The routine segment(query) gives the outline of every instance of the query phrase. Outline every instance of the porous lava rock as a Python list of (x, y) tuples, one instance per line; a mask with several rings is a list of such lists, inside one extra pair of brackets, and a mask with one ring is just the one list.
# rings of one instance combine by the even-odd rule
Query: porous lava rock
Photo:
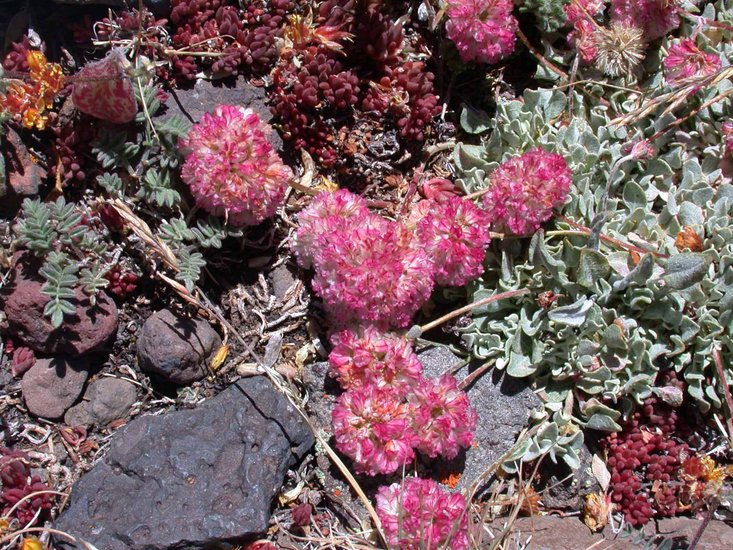
[[(566, 510), (575, 510), (582, 509), (585, 497), (589, 494), (600, 490), (600, 486), (592, 472), (592, 464), (593, 456), (585, 442), (578, 451), (580, 465), (578, 469), (572, 470), (563, 460), (556, 463), (548, 460), (543, 466), (543, 470), (540, 474), (541, 480), (540, 484), (543, 504), (547, 509)], [(585, 438), (590, 438), (588, 433)]]
[(133, 383), (117, 378), (105, 377), (96, 380), (91, 383), (84, 394), (82, 402), (69, 409), (64, 416), (65, 424), (72, 426), (86, 426), (94, 424), (103, 426), (115, 420), (123, 418), (127, 415), (130, 409), (137, 399), (137, 392)]
[(85, 382), (88, 377), (88, 362), (82, 358), (72, 358), (56, 357), (51, 359), (38, 359), (35, 363), (24, 375), (21, 384), (22, 395), (30, 413), (41, 418), (52, 419), (60, 418), (64, 413), (77, 399), (81, 393)]
[(140, 368), (166, 382), (183, 385), (199, 380), (206, 375), (208, 363), (221, 344), (221, 339), (214, 329), (204, 319), (182, 317), (167, 309), (163, 309), (150, 316), (144, 323), (137, 344), (137, 351)]
[[(302, 418), (282, 394), (264, 377), (242, 379), (197, 408), (135, 419), (117, 433), (106, 456), (74, 486), (68, 507), (57, 520), (54, 527), (82, 538), (102, 550), (145, 550), (219, 548), (225, 543), (235, 544), (251, 539), (267, 529), (273, 499), (281, 487), (287, 469), (301, 459), (315, 441)], [(58, 539), (56, 547), (67, 549), (76, 547)]]
[(103, 291), (98, 292), (94, 305), (80, 287), (75, 289), (75, 297), (67, 300), (77, 309), (74, 314), (65, 316), (61, 326), (54, 329), (49, 318), (44, 315), (43, 311), (50, 298), (40, 292), (45, 280), (39, 274), (40, 262), (27, 253), (16, 255), (10, 284), (5, 292), (2, 302), (9, 326), (8, 332), (26, 346), (38, 352), (49, 354), (61, 353), (71, 356), (77, 356), (100, 348), (115, 334), (118, 321), (118, 310), (113, 300)]

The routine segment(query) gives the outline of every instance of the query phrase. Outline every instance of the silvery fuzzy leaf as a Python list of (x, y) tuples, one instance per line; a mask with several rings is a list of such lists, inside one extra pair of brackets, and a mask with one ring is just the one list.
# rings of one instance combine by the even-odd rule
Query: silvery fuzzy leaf
[(639, 185), (639, 184), (633, 181), (627, 181), (623, 189), (623, 195), (622, 195), (625, 206), (631, 211), (637, 208), (645, 208), (647, 205), (647, 198), (645, 192)]
[(479, 134), (488, 130), (492, 127), (491, 118), (485, 111), (473, 107), (469, 105), (463, 104), (460, 116), (460, 124), (463, 130), (471, 134)]
[(660, 398), (665, 403), (676, 408), (682, 405), (684, 394), (682, 390), (674, 386), (666, 386), (662, 387), (653, 387), (652, 392)]
[(614, 292), (622, 292), (628, 287), (633, 284), (644, 285), (650, 278), (653, 272), (654, 264), (654, 257), (650, 254), (645, 254), (636, 266), (621, 280), (613, 283), (612, 287)]
[(512, 352), (510, 356), (509, 362), (506, 368), (506, 372), (511, 376), (518, 378), (521, 378), (529, 376), (535, 373), (537, 369), (537, 365), (532, 365), (530, 358), (524, 355)]
[(663, 278), (668, 287), (677, 290), (681, 290), (689, 287), (701, 281), (708, 269), (708, 260), (702, 253), (685, 252), (670, 257), (667, 263), (666, 269), (666, 273)]
[(597, 413), (590, 417), (586, 424), (586, 427), (592, 429), (601, 431), (612, 432), (621, 431), (621, 426), (616, 423), (613, 419), (603, 414)]
[(627, 252), (618, 251), (616, 252), (612, 252), (606, 256), (610, 267), (618, 274), (624, 277), (629, 274), (631, 270), (629, 267), (629, 256)]
[(459, 170), (466, 172), (478, 168), (484, 169), (487, 163), (483, 158), (484, 149), (482, 146), (463, 144), (458, 144), (455, 148), (453, 154), (453, 158)]
[[(705, 217), (702, 209), (693, 202), (685, 201), (680, 205), (678, 217), (681, 224), (685, 226), (691, 226), (702, 225), (705, 221)], [(705, 201), (698, 204), (704, 204)]]
[(555, 308), (548, 313), (549, 319), (558, 324), (576, 327), (581, 327), (586, 320), (588, 312), (594, 304), (593, 300), (583, 296), (572, 304)]
[(605, 256), (596, 250), (587, 249), (583, 249), (580, 254), (579, 266), (577, 274), (577, 280), (578, 284), (590, 289), (594, 288), (597, 281), (606, 277), (610, 271), (610, 266)]

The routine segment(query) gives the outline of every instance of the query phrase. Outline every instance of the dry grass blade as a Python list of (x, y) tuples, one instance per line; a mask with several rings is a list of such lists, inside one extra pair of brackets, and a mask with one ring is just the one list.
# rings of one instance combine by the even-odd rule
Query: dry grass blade
[(126, 222), (136, 235), (140, 238), (150, 247), (155, 250), (156, 253), (171, 269), (178, 270), (178, 261), (172, 250), (162, 241), (154, 236), (152, 231), (148, 225), (136, 215), (132, 211), (121, 199), (114, 199), (107, 201)]
[(94, 545), (63, 531), (62, 531), (47, 527), (28, 527), (21, 530), (11, 533), (0, 538), (0, 544), (5, 544), (13, 540), (22, 535), (29, 533), (46, 533), (63, 538), (81, 546), (82, 549), (87, 550), (98, 550)]
[[(635, 124), (645, 117), (650, 115), (666, 104), (666, 106), (661, 114), (665, 114), (669, 113), (679, 106), (687, 101), (694, 94), (697, 89), (714, 86), (725, 80), (730, 79), (733, 75), (733, 67), (726, 67), (713, 74), (695, 79), (693, 79), (680, 88), (663, 94), (652, 99), (646, 104), (631, 112), (621, 116), (611, 121), (611, 124), (617, 126), (625, 126), (631, 124)], [(729, 94), (719, 94), (712, 103), (719, 101)], [(706, 102), (706, 106), (713, 104), (710, 102)]]
[(508, 298), (524, 295), (530, 293), (529, 289), (522, 289), (509, 291), (497, 294), (481, 299), (451, 312), (435, 320), (420, 327), (420, 333), (422, 334), (456, 317), (458, 317), (473, 310), (478, 307), (497, 301)]

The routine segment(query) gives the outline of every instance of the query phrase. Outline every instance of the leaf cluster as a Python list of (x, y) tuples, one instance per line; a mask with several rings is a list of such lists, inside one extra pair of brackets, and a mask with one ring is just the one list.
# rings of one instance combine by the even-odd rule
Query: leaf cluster
[[(521, 100), (501, 100), (493, 118), (467, 111), (460, 119), (467, 133), (489, 135), (478, 145), (458, 144), (453, 155), (459, 184), (468, 194), (486, 188), (491, 174), (501, 162), (535, 147), (562, 154), (572, 171), (574, 187), (561, 212), (572, 224), (559, 219), (529, 239), (504, 238), (488, 251), (484, 276), (469, 287), (470, 298), (477, 300), (508, 290), (530, 288), (531, 294), (512, 301), (496, 302), (476, 310), (472, 323), (462, 330), (463, 341), (477, 359), (489, 360), (512, 376), (529, 378), (545, 398), (545, 412), (535, 419), (543, 428), (519, 453), (526, 461), (546, 452), (577, 467), (578, 426), (608, 431), (620, 429), (617, 421), (652, 393), (659, 370), (673, 369), (686, 381), (687, 392), (703, 412), (722, 407), (722, 391), (716, 380), (711, 351), (721, 349), (728, 378), (733, 376), (733, 186), (723, 178), (720, 161), (725, 152), (719, 136), (722, 122), (731, 118), (730, 104), (716, 103), (680, 126), (676, 134), (659, 132), (677, 119), (674, 113), (646, 117), (624, 127), (611, 124), (612, 113), (630, 112), (638, 106), (638, 97), (628, 90), (606, 95), (610, 108), (587, 94), (546, 89), (527, 90)], [(641, 160), (628, 153), (634, 141), (653, 136), (656, 156)], [(677, 236), (685, 230), (694, 232), (701, 244), (693, 250), (680, 247)], [(690, 100), (698, 105), (731, 85), (724, 82)], [(660, 93), (663, 79), (653, 71), (646, 84), (654, 93)], [(549, 306), (536, 299), (542, 292), (557, 298)], [(567, 403), (574, 404), (572, 416), (566, 416)]]
[(43, 313), (51, 320), (53, 327), (59, 327), (66, 316), (74, 314), (76, 307), (69, 301), (75, 298), (77, 287), (81, 289), (93, 303), (98, 292), (107, 286), (108, 282), (104, 277), (107, 270), (103, 260), (110, 252), (104, 239), (83, 222), (82, 216), (74, 203), (68, 203), (60, 196), (54, 203), (44, 203), (37, 199), (25, 199), (18, 222), (14, 228), (18, 241), (43, 262), (39, 272), (45, 281), (40, 292), (50, 297)]

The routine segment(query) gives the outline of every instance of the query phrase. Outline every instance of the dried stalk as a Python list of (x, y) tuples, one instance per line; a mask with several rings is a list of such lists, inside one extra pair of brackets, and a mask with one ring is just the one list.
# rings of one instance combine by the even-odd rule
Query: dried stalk
[(529, 294), (530, 289), (522, 289), (509, 291), (493, 295), (476, 301), (442, 316), (431, 322), (419, 327), (422, 334), (452, 319), (460, 316), (471, 311), (476, 308), (490, 303), (504, 299)]
[(725, 374), (721, 355), (719, 349), (715, 347), (712, 353), (715, 366), (720, 383), (723, 389), (726, 402), (728, 409), (728, 414), (726, 420), (728, 430), (729, 444), (732, 450), (733, 448), (733, 397), (731, 394)]

